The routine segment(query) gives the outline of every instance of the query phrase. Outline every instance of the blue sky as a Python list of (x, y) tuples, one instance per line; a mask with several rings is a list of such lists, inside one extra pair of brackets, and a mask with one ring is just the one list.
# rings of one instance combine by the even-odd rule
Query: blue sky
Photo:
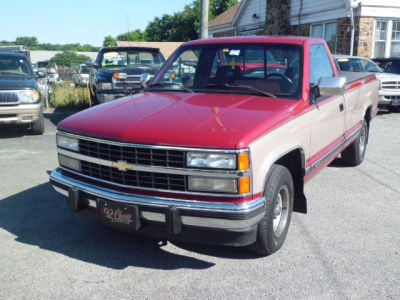
[(90, 44), (94, 46), (101, 46), (105, 36), (110, 35), (114, 37), (128, 31), (128, 22), (130, 30), (140, 29), (144, 30), (148, 23), (156, 17), (160, 17), (164, 14), (171, 14), (183, 10), (185, 4), (192, 4), (193, 0), (89, 0), (70, 0), (66, 1), (56, 0), (13, 0), (1, 2), (0, 31), (0, 40), (12, 41), (21, 36), (35, 36), (40, 43), (66, 44), (71, 43)]

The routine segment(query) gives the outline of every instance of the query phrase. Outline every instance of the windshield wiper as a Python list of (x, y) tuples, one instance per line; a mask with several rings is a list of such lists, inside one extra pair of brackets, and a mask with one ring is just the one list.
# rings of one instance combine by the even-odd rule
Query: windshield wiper
[(166, 82), (157, 82), (159, 83), (155, 83), (148, 85), (148, 87), (152, 87), (173, 86), (177, 86), (179, 87), (186, 92), (193, 93), (194, 91), (188, 88), (183, 86), (184, 85), (180, 83)]
[(249, 85), (231, 85), (224, 83), (226, 84), (214, 84), (210, 83), (212, 84), (206, 84), (205, 87), (227, 88), (227, 89), (234, 88), (243, 88), (251, 90), (256, 92), (264, 96), (275, 98), (277, 98), (277, 96), (271, 93), (264, 91), (261, 90)]

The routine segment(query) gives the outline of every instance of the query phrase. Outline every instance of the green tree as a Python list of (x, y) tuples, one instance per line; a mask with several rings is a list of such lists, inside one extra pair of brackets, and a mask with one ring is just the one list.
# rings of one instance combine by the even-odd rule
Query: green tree
[[(186, 41), (196, 39), (198, 38), (199, 23), (200, 17), (200, 0), (194, 0), (190, 5), (186, 5), (182, 12), (178, 12), (171, 15), (163, 15), (161, 18), (157, 17), (152, 20), (148, 25), (144, 31), (148, 41)], [(237, 0), (210, 0), (209, 13), (209, 18), (210, 20), (238, 2)]]
[(237, 0), (212, 0), (210, 1), (209, 14), (209, 20), (211, 20), (225, 11), (234, 5), (239, 1)]
[(103, 47), (114, 46), (116, 44), (116, 40), (110, 35), (109, 35), (105, 37), (103, 43)]
[(15, 44), (19, 45), (23, 45), (27, 46), (31, 48), (33, 48), (38, 45), (38, 41), (36, 37), (17, 37), (15, 41)]
[(134, 31), (131, 31), (121, 34), (116, 37), (116, 40), (125, 41), (144, 41), (145, 39), (145, 32), (143, 32), (139, 29), (138, 29)]
[(86, 62), (88, 60), (90, 60), (90, 57), (85, 55), (79, 55), (74, 52), (66, 51), (65, 51), (61, 53), (57, 53), (53, 58), (49, 59), (59, 65), (63, 65), (78, 64), (82, 64)]

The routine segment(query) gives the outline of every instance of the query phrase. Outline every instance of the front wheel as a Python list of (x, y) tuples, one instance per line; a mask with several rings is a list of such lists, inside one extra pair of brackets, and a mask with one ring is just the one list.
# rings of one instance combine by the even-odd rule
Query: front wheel
[(264, 256), (270, 255), (280, 249), (284, 242), (289, 228), (293, 205), (294, 191), (293, 180), (291, 174), (287, 168), (280, 165), (273, 165), (267, 181), (264, 193), (265, 201), (265, 215), (258, 226), (257, 240), (252, 244), (246, 247), (251, 251)]
[(31, 129), (31, 133), (34, 135), (42, 135), (44, 132), (44, 121), (43, 112), (44, 111), (40, 110), (39, 116), (37, 120), (33, 123), (32, 122)]
[(351, 144), (342, 152), (341, 156), (343, 161), (349, 165), (352, 166), (357, 166), (361, 164), (364, 158), (366, 150), (368, 139), (369, 130), (368, 129), (368, 124), (366, 120), (364, 119), (362, 124), (360, 133), (356, 140)]

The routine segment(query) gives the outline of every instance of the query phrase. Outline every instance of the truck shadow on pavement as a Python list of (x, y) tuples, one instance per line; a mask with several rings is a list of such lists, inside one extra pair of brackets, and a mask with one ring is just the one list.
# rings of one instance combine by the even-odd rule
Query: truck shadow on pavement
[(50, 183), (45, 183), (22, 192), (0, 200), (0, 227), (16, 236), (15, 240), (21, 243), (37, 246), (43, 249), (55, 252), (83, 261), (114, 269), (123, 269), (130, 266), (158, 269), (171, 270), (184, 268), (193, 269), (207, 269), (215, 264), (200, 259), (172, 253), (164, 250), (159, 241), (130, 234), (112, 229), (77, 215), (67, 209), (65, 199), (53, 190)]
[[(172, 253), (167, 251), (160, 240), (143, 237), (112, 229), (67, 210), (65, 198), (53, 190), (50, 183), (44, 183), (19, 193), (0, 200), (0, 227), (16, 236), (15, 241), (22, 243), (37, 246), (43, 249), (56, 252), (79, 260), (114, 269), (123, 269), (130, 266), (167, 270), (172, 270), (184, 268), (191, 269), (206, 269), (214, 266), (214, 263), (181, 254)], [(202, 253), (213, 256), (224, 256), (241, 259), (251, 257), (244, 249), (227, 247), (217, 247), (197, 245), (187, 245), (183, 243), (173, 243), (180, 248), (179, 252), (184, 252), (186, 247), (189, 251)]]
[(45, 112), (44, 114), (44, 118), (47, 119), (56, 126), (57, 126), (58, 123), (64, 119), (80, 111), (76, 110), (77, 111), (68, 111), (57, 109), (56, 109), (52, 112)]

